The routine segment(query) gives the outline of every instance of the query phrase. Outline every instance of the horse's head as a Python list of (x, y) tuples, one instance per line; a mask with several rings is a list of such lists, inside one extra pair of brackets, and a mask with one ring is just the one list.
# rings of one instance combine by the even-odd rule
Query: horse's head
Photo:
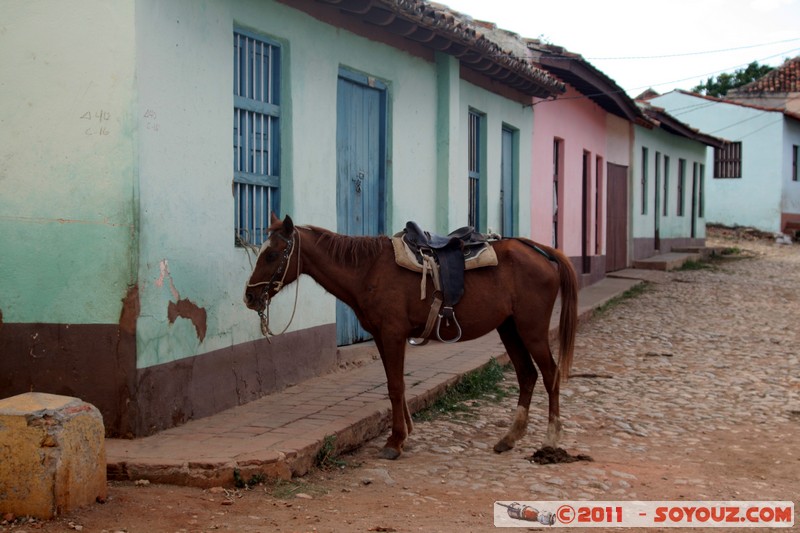
[[(288, 214), (282, 222), (272, 213), (271, 218), (271, 225), (269, 229), (269, 236), (260, 249), (253, 272), (245, 287), (244, 302), (247, 307), (260, 313), (264, 311), (269, 301), (284, 285), (296, 279), (297, 273), (289, 273), (289, 266), (293, 255), (298, 255), (299, 239), (292, 221)], [(295, 257), (295, 261), (299, 261), (299, 257)]]

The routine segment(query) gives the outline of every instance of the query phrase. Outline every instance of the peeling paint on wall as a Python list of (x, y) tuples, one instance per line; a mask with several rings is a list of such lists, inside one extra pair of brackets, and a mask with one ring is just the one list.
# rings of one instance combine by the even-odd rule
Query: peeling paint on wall
[(172, 325), (178, 317), (190, 320), (194, 326), (199, 340), (203, 342), (206, 334), (207, 326), (207, 313), (205, 309), (198, 306), (194, 303), (187, 299), (181, 299), (176, 302), (170, 301), (168, 307), (168, 320)]
[(171, 275), (169, 271), (168, 263), (167, 259), (162, 259), (159, 264), (160, 274), (159, 278), (155, 281), (155, 285), (160, 288), (164, 286), (165, 280), (168, 281), (169, 288), (171, 293), (173, 297), (176, 301), (180, 299), (180, 295), (175, 286)]
[(168, 319), (170, 324), (174, 324), (175, 320), (180, 317), (191, 321), (196, 331), (199, 341), (203, 342), (207, 329), (207, 311), (188, 299), (181, 299), (180, 294), (175, 285), (169, 269), (168, 260), (163, 258), (159, 263), (160, 274), (154, 283), (157, 287), (162, 288), (166, 285), (168, 286), (173, 299), (169, 301), (167, 313)]
[(126, 296), (122, 301), (123, 305), (120, 315), (119, 322), (119, 326), (121, 331), (128, 334), (134, 334), (136, 330), (136, 324), (140, 311), (140, 305), (138, 285), (133, 285), (128, 288)]

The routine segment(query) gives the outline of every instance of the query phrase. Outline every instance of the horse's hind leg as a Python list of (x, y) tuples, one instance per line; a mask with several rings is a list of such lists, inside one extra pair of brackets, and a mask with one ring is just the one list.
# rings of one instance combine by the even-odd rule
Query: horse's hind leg
[(553, 358), (550, 347), (548, 325), (535, 320), (526, 320), (526, 317), (541, 316), (532, 311), (522, 317), (518, 316), (515, 322), (519, 325), (516, 330), (518, 336), (524, 334), (520, 341), (522, 342), (542, 375), (542, 380), (548, 395), (548, 427), (544, 445), (556, 447), (560, 439), (562, 427), (560, 422), (559, 401), (560, 388), (558, 367)]
[(515, 370), (520, 390), (517, 409), (509, 431), (494, 447), (494, 452), (501, 453), (513, 448), (518, 440), (524, 435), (527, 427), (529, 409), (534, 388), (538, 374), (527, 349), (517, 330), (513, 318), (509, 318), (497, 329)]
[(557, 447), (560, 440), (562, 429), (559, 406), (560, 380), (559, 369), (553, 358), (548, 341), (545, 338), (545, 342), (538, 342), (531, 352), (533, 358), (535, 362), (542, 374), (542, 379), (548, 395), (548, 427), (544, 445), (546, 446)]
[(403, 413), (404, 411), (404, 417), (406, 424), (407, 435), (408, 434), (412, 433), (413, 429), (413, 422), (409, 408), (406, 400), (404, 395), (403, 407), (404, 407)]

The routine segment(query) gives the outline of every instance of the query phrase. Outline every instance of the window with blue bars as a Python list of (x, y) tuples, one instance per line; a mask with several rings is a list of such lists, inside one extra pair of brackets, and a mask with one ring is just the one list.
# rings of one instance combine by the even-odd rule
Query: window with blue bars
[(265, 38), (245, 31), (237, 30), (234, 34), (233, 59), (234, 69), (233, 86), (234, 98), (233, 131), (234, 167), (233, 180), (233, 191), (235, 203), (235, 242), (239, 245), (251, 244), (258, 246), (265, 240), (270, 221), (270, 212), (279, 213), (280, 171), (280, 84), (281, 50), (280, 45)]
[(476, 229), (480, 229), (480, 222), (481, 216), (480, 209), (481, 187), (481, 176), (482, 164), (481, 157), (483, 140), (482, 135), (483, 123), (482, 125), (483, 116), (477, 112), (469, 110), (468, 160), (468, 218), (467, 223)]

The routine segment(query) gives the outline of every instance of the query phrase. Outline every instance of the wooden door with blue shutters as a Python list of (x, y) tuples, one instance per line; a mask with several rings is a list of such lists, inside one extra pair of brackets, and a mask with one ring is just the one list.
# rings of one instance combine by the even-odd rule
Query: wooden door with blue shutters
[[(386, 151), (386, 86), (373, 78), (348, 72), (340, 71), (337, 92), (337, 233), (349, 235), (377, 235), (385, 232), (384, 219)], [(363, 329), (349, 307), (337, 300), (336, 304), (337, 344), (341, 346), (368, 340), (372, 337)]]

